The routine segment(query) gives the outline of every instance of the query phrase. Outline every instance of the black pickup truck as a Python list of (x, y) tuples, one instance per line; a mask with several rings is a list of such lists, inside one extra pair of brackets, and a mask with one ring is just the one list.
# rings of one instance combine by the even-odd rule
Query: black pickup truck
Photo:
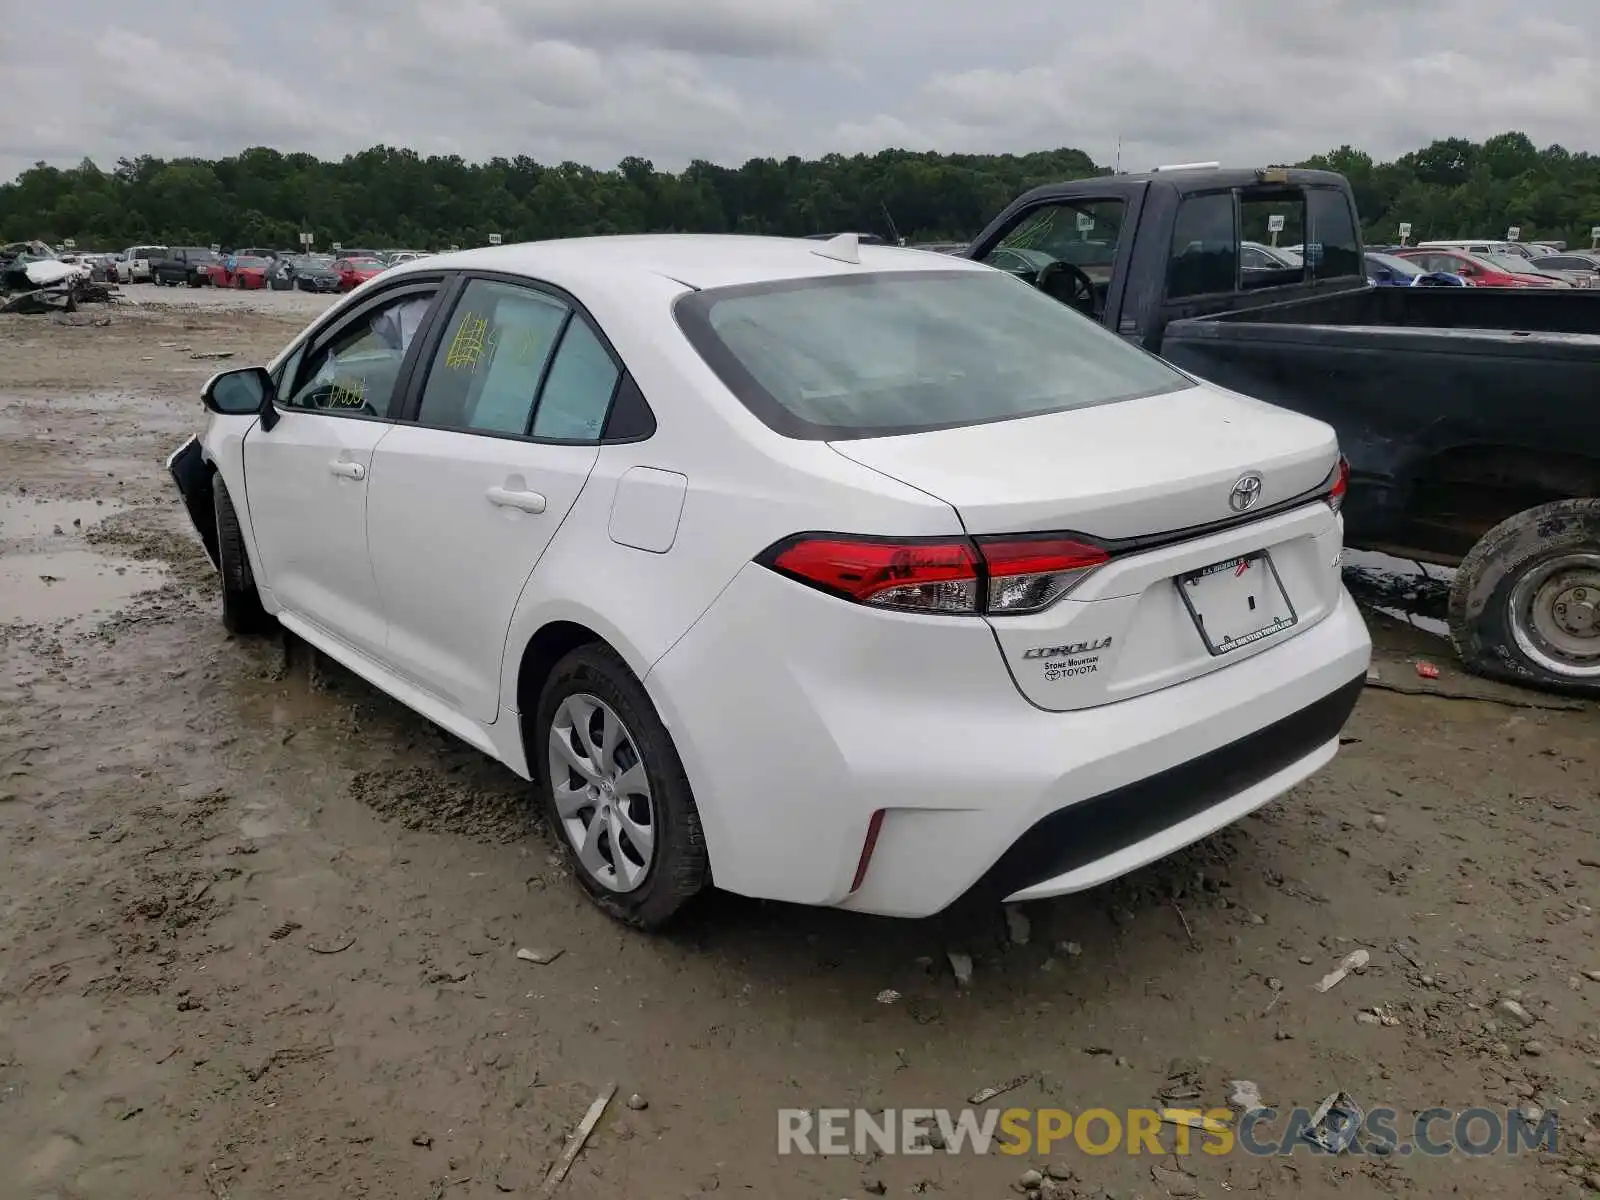
[(1590, 696), (1600, 692), (1600, 291), (1369, 286), (1353, 197), (1343, 176), (1318, 170), (1201, 168), (1102, 177), (1036, 188), (1013, 202), (967, 247), (966, 256), (1009, 271), (1196, 377), (1325, 420), (1336, 428), (1352, 469), (1345, 511), (1348, 544), (1458, 567), (1448, 603), (1451, 636), (1466, 665), (1485, 674)]

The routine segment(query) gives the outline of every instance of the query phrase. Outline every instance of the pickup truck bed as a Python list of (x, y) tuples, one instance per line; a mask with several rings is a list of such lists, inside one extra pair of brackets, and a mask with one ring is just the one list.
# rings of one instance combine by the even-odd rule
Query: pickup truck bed
[[(1374, 288), (1303, 298), (1174, 321), (1164, 327), (1160, 353), (1175, 365), (1223, 386), (1318, 417), (1336, 426), (1353, 468), (1346, 520), (1351, 543), (1453, 565), (1509, 513), (1593, 487), (1597, 474), (1592, 457), (1571, 451), (1600, 447), (1600, 404), (1580, 397), (1600, 398), (1600, 293), (1521, 293), (1445, 288)], [(1572, 398), (1557, 414), (1541, 399)], [(1497, 462), (1505, 477), (1491, 478)]]
[(1252, 170), (1200, 168), (1094, 178), (1037, 188), (1014, 201), (970, 244), (965, 256), (1003, 268), (1197, 377), (1327, 421), (1336, 429), (1353, 474), (1344, 510), (1348, 544), (1458, 567), (1450, 598), (1451, 637), (1467, 665), (1485, 674), (1600, 697), (1600, 291), (1369, 286), (1353, 198), (1343, 176), (1281, 167)]

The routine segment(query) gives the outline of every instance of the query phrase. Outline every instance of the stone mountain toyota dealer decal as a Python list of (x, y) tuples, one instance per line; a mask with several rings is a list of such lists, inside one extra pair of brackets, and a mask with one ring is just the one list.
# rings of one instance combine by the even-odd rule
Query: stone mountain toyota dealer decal
[(1108, 636), (1100, 639), (1062, 645), (1031, 648), (1023, 653), (1024, 660), (1044, 660), (1043, 671), (1046, 681), (1053, 681), (1096, 673), (1099, 665), (1099, 652), (1111, 646), (1114, 638)]

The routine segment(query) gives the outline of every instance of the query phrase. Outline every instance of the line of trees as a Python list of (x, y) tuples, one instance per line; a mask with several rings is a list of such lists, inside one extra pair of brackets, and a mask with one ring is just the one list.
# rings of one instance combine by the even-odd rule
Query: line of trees
[[(629, 156), (611, 171), (570, 163), (543, 165), (523, 155), (480, 163), (380, 146), (334, 161), (258, 147), (221, 160), (123, 158), (108, 172), (86, 158), (76, 169), (37, 164), (0, 189), (0, 241), (75, 239), (79, 247), (118, 248), (137, 243), (297, 246), (301, 231), (312, 231), (318, 243), (428, 249), (485, 243), (492, 232), (510, 240), (647, 231), (735, 232), (795, 235), (848, 229), (916, 240), (966, 239), (1023, 190), (1038, 184), (1110, 173), (1081, 151), (1065, 148), (1022, 155), (968, 155), (888, 150), (872, 155), (750, 160), (736, 169), (696, 160), (680, 173), (659, 171), (646, 159)], [(1523, 133), (1505, 133), (1480, 143), (1450, 138), (1383, 164), (1348, 145), (1298, 164), (1339, 170), (1351, 179), (1370, 242), (1394, 241), (1398, 221), (1411, 221), (1414, 237), (1502, 236), (1507, 226), (1520, 225), (1525, 239), (1558, 239), (1587, 246), (1591, 227), (1600, 223), (1600, 157), (1555, 146), (1540, 149)]]

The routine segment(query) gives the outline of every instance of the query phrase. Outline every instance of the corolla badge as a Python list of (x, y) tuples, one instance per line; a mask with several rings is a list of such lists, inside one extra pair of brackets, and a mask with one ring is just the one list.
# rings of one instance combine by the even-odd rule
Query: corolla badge
[(1242, 513), (1252, 508), (1259, 502), (1263, 487), (1262, 477), (1258, 473), (1250, 472), (1239, 477), (1233, 486), (1229, 495), (1229, 506), (1233, 511)]

